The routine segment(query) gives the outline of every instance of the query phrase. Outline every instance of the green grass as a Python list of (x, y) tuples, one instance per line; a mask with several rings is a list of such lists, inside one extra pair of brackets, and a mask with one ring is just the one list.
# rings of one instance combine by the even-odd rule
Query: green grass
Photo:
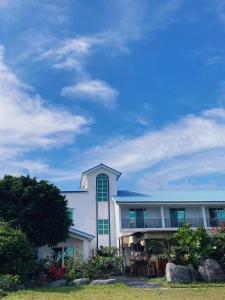
[[(213, 288), (217, 287), (224, 288), (225, 290), (225, 283), (204, 282), (194, 282), (190, 284), (172, 284), (167, 282), (165, 278), (166, 277), (160, 278), (160, 277), (158, 278), (152, 278), (148, 280), (151, 282), (152, 282), (160, 284), (161, 287), (170, 288)], [(225, 295), (224, 298), (225, 300)]]
[(178, 288), (163, 287), (159, 289), (140, 289), (128, 288), (123, 283), (110, 286), (96, 286), (90, 285), (79, 287), (50, 288), (43, 288), (16, 292), (2, 299), (7, 300), (62, 300), (66, 299), (67, 300), (104, 300), (128, 300), (133, 299), (138, 300), (143, 299), (154, 300), (158, 299), (163, 300), (196, 300), (194, 299), (203, 300), (225, 300), (225, 284), (219, 286), (199, 284), (196, 288), (186, 285), (184, 289)]

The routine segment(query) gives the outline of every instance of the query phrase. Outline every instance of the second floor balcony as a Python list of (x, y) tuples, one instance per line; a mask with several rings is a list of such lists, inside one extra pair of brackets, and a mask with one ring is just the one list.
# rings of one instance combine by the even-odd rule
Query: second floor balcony
[(221, 224), (225, 222), (225, 218), (212, 218), (214, 219), (207, 218), (204, 222), (204, 218), (187, 218), (183, 219), (178, 219), (180, 220), (174, 219), (143, 219), (121, 219), (121, 228), (124, 229), (139, 229), (150, 228), (154, 229), (167, 228), (177, 228), (181, 227), (185, 224), (190, 224), (191, 228), (204, 227), (217, 227), (221, 226)]

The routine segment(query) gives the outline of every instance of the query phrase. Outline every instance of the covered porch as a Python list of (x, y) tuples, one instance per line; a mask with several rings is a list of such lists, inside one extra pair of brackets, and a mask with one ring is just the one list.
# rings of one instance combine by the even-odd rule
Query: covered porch
[(124, 267), (126, 272), (147, 277), (160, 277), (165, 275), (165, 269), (167, 260), (162, 254), (159, 242), (164, 242), (166, 246), (172, 233), (168, 232), (150, 232), (148, 231), (144, 232), (138, 232), (133, 233), (123, 236), (121, 236), (119, 240), (120, 252), (124, 259)]

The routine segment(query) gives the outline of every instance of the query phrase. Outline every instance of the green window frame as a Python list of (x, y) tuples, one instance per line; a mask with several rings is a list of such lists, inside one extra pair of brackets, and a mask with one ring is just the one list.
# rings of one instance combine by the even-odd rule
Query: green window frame
[(64, 265), (65, 260), (71, 257), (74, 257), (75, 252), (75, 248), (72, 246), (68, 246), (64, 247), (56, 247), (52, 248), (52, 257), (54, 261), (56, 261), (62, 265)]
[(98, 234), (100, 235), (109, 234), (109, 220), (107, 219), (99, 219), (98, 222)]
[(96, 185), (96, 189), (97, 201), (106, 202), (108, 201), (109, 197), (109, 183), (108, 176), (104, 174), (101, 174), (97, 176)]
[(73, 208), (68, 208), (67, 210), (69, 219), (72, 221), (73, 221)]

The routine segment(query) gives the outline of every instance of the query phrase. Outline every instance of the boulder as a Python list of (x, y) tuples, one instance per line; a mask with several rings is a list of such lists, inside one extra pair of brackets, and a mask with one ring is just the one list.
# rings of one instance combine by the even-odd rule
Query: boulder
[(92, 284), (99, 285), (103, 285), (114, 284), (118, 282), (116, 279), (97, 279), (99, 280), (94, 280), (93, 279)]
[(197, 273), (192, 266), (186, 266), (176, 265), (173, 263), (167, 263), (166, 268), (166, 278), (168, 282), (175, 283), (190, 283), (197, 280)]
[(212, 281), (212, 282), (216, 282), (225, 281), (225, 274), (217, 261), (213, 259), (207, 259), (203, 261), (202, 261), (199, 266), (198, 271), (202, 280), (209, 282)]
[(70, 285), (77, 286), (86, 284), (90, 281), (89, 280), (88, 278), (78, 278), (80, 279), (75, 279), (68, 284)]
[(55, 288), (65, 286), (67, 283), (68, 282), (64, 279), (59, 279), (61, 280), (56, 280), (51, 283), (50, 286), (53, 287), (57, 287)]
[(188, 268), (191, 282), (195, 282), (199, 280), (199, 276), (198, 271), (193, 268), (194, 267), (190, 265), (186, 267)]

